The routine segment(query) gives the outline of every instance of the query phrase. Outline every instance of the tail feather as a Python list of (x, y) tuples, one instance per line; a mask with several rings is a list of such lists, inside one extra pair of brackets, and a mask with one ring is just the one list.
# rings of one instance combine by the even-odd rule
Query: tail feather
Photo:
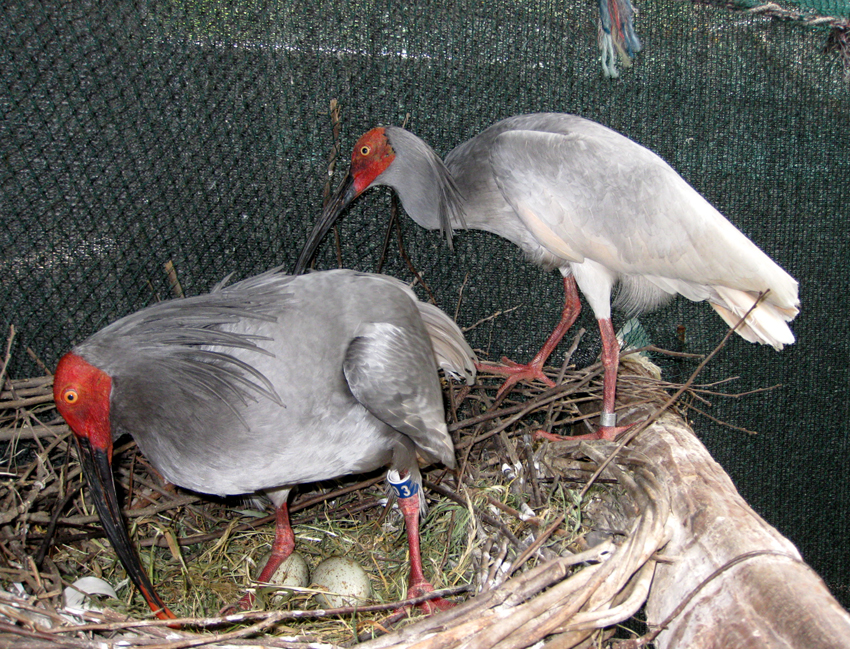
[[(779, 351), (787, 344), (792, 344), (796, 341), (794, 335), (786, 323), (792, 320), (798, 313), (797, 307), (785, 307), (771, 303), (768, 296), (747, 316), (746, 320), (736, 331), (746, 340), (763, 344), (769, 344)], [(709, 298), (710, 304), (730, 327), (734, 327), (748, 312), (758, 298), (757, 294), (715, 285), (716, 297)]]
[(463, 377), (468, 385), (475, 381), (476, 371), (475, 366), (476, 356), (466, 341), (459, 327), (439, 308), (429, 303), (417, 301), (417, 305), (421, 316), (432, 342), (437, 363), (442, 369), (456, 378)]

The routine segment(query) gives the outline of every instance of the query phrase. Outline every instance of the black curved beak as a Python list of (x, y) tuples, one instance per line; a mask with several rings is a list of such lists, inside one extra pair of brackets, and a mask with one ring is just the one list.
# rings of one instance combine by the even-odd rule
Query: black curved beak
[(293, 274), (298, 275), (303, 273), (313, 258), (322, 240), (333, 225), (343, 210), (358, 196), (354, 184), (354, 178), (349, 173), (337, 189), (335, 193), (324, 209), (321, 216), (309, 236), (303, 248), (295, 267)]
[(89, 440), (73, 435), (77, 442), (78, 453), (89, 487), (91, 496), (107, 536), (130, 577), (145, 599), (153, 612), (161, 619), (175, 619), (176, 617), (166, 606), (158, 596), (144, 571), (131, 543), (123, 521), (118, 503), (110, 459), (106, 451), (93, 447)]

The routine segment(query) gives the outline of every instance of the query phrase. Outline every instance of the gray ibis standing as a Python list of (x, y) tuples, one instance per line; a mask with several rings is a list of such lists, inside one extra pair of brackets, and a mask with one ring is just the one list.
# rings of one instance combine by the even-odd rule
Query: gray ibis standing
[(797, 282), (738, 230), (656, 154), (607, 127), (574, 115), (546, 113), (517, 116), (502, 120), (451, 151), (443, 162), (424, 141), (402, 128), (388, 126), (369, 130), (355, 143), (350, 170), (310, 234), (296, 266), (296, 274), (307, 266), (325, 233), (348, 204), (369, 187), (383, 185), (395, 189), (408, 216), (425, 228), (442, 230), (451, 246), (453, 228), (470, 228), (493, 232), (518, 245), (532, 262), (563, 273), (566, 301), (560, 322), (535, 358), (527, 365), (514, 364), (498, 371), (508, 375), (503, 392), (520, 379), (535, 378), (552, 385), (542, 370), (545, 361), (578, 316), (580, 305), (576, 284), (592, 308), (601, 330), (604, 373), (603, 403), (598, 437), (616, 437), (615, 390), (619, 351), (611, 320), (611, 290), (620, 283), (615, 305), (633, 314), (659, 306), (676, 293), (696, 302), (706, 300), (730, 326), (736, 325), (764, 293), (768, 293), (736, 331), (748, 341), (770, 344), (778, 350), (795, 339), (787, 324), (798, 312)]
[[(196, 297), (161, 302), (116, 321), (77, 346), (60, 360), (54, 378), (54, 402), (74, 433), (92, 497), (107, 534), (128, 573), (152, 609), (162, 618), (173, 617), (146, 577), (123, 526), (111, 470), (113, 440), (128, 432), (156, 469), (171, 482), (197, 492), (219, 495), (265, 493), (276, 507), (276, 532), (272, 554), (258, 580), (267, 582), (295, 545), (287, 508), (287, 496), (294, 485), (389, 467), (406, 525), (411, 567), (408, 595), (414, 597), (433, 590), (423, 573), (419, 551), (418, 517), (424, 501), (416, 455), (454, 467), (454, 449), (447, 430), (437, 368), (473, 381), (475, 357), (455, 323), (436, 307), (422, 302), (403, 283), (385, 276), (338, 270), (295, 277), (272, 271)], [(448, 607), (446, 600), (431, 600), (426, 609)], [(239, 604), (248, 607), (252, 600), (248, 595)]]

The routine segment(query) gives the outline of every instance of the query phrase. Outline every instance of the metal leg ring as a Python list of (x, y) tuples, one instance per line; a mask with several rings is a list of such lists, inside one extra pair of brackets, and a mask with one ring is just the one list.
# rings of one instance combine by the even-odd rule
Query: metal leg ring
[(612, 427), (616, 426), (617, 420), (617, 416), (615, 412), (602, 412), (600, 418), (600, 425), (603, 427)]

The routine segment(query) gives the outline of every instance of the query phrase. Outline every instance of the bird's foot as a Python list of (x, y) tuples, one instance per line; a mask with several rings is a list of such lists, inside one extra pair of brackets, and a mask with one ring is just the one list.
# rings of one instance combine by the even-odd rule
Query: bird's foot
[[(455, 604), (441, 597), (437, 597), (418, 604), (417, 606), (424, 614), (429, 615), (452, 608), (456, 605)], [(418, 582), (409, 584), (406, 598), (410, 599), (424, 595), (433, 592), (434, 588), (428, 581), (423, 580)]]
[[(432, 598), (416, 605), (425, 615), (431, 615), (438, 612), (448, 610), (454, 607), (454, 603), (440, 597)], [(412, 580), (409, 584), (406, 597), (409, 599), (413, 599), (434, 591), (434, 587), (427, 581), (422, 579), (414, 582)], [(390, 618), (394, 622), (401, 617), (406, 616), (410, 606), (406, 606), (395, 610)]]
[(505, 365), (499, 365), (487, 363), (476, 363), (476, 369), (480, 372), (488, 372), (503, 375), (507, 377), (504, 383), (499, 389), (496, 395), (497, 400), (501, 398), (509, 392), (513, 387), (517, 383), (524, 380), (538, 380), (550, 387), (555, 387), (555, 382), (548, 378), (543, 371), (542, 363), (538, 364), (533, 361), (527, 364), (520, 364), (503, 357), (502, 361)]
[(221, 617), (238, 613), (244, 611), (252, 609), (254, 605), (255, 599), (252, 593), (247, 593), (237, 601), (226, 605), (219, 610), (218, 615)]
[(583, 440), (595, 440), (600, 439), (612, 441), (616, 439), (620, 434), (632, 428), (635, 424), (624, 425), (626, 426), (600, 426), (595, 432), (573, 436), (559, 435), (542, 430), (535, 431), (532, 435), (532, 439), (536, 440), (545, 439), (552, 441)]

